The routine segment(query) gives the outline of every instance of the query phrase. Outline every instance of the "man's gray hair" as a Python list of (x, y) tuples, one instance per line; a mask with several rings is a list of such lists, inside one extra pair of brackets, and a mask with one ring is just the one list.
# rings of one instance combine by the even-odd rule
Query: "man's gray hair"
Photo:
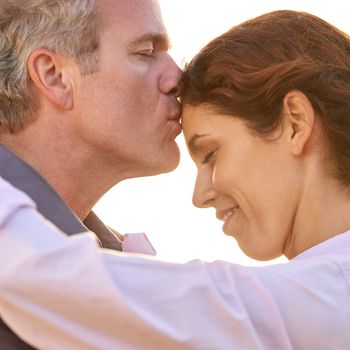
[(97, 59), (98, 37), (95, 0), (0, 0), (0, 132), (9, 132), (14, 133), (20, 130), (29, 122), (35, 118), (35, 113), (38, 107), (30, 88), (31, 82), (27, 68), (27, 61), (33, 51), (40, 48), (44, 48), (73, 59), (79, 64), (82, 74), (89, 74), (97, 69)]

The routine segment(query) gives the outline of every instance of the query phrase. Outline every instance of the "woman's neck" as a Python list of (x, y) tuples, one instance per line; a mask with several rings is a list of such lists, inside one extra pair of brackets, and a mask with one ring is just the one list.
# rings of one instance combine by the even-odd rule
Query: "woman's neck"
[(349, 192), (345, 190), (334, 180), (313, 177), (312, 181), (306, 186), (301, 198), (296, 214), (290, 240), (286, 243), (284, 254), (289, 259), (316, 245), (350, 229), (350, 197)]

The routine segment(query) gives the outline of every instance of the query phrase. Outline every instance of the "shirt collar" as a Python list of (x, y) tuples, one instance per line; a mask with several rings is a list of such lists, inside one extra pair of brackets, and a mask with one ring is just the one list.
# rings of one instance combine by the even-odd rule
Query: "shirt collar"
[(102, 246), (106, 248), (121, 250), (121, 243), (118, 239), (102, 222), (93, 212), (90, 212), (83, 224), (79, 219), (69, 208), (62, 199), (44, 179), (44, 178), (30, 166), (4, 146), (0, 144), (0, 176), (31, 197), (36, 203), (38, 211), (60, 229), (68, 235), (84, 232), (88, 229), (92, 230), (98, 237)]
[(350, 255), (350, 231), (347, 232), (339, 234), (327, 240), (316, 245), (296, 256), (293, 260), (297, 260), (306, 258), (319, 256), (326, 255)]

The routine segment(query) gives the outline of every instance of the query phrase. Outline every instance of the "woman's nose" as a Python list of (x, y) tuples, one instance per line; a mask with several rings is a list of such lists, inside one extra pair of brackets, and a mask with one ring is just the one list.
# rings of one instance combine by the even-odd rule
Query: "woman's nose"
[(207, 171), (199, 171), (197, 175), (196, 181), (195, 185), (192, 199), (193, 203), (196, 207), (202, 208), (206, 208), (214, 206), (214, 202), (216, 197), (216, 192), (213, 186), (211, 172)]

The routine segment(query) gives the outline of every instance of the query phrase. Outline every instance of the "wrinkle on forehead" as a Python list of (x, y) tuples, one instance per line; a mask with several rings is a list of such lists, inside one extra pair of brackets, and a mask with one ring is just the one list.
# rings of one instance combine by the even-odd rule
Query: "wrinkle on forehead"
[(112, 40), (120, 40), (128, 45), (147, 36), (152, 36), (156, 43), (160, 44), (162, 48), (169, 50), (170, 44), (167, 32), (161, 16), (160, 7), (157, 1), (151, 0), (97, 0), (97, 9), (100, 26), (100, 32), (108, 31), (111, 29), (115, 34), (115, 38)]
[[(162, 26), (162, 31), (166, 32), (163, 22), (161, 14), (160, 6), (157, 0), (96, 0), (97, 7), (99, 8), (101, 13), (103, 14), (104, 20), (109, 21), (115, 21), (119, 16), (119, 20), (122, 21), (126, 19), (136, 19), (137, 15), (141, 18), (142, 17), (145, 19), (152, 19), (156, 22)], [(135, 21), (135, 25), (137, 24)]]

